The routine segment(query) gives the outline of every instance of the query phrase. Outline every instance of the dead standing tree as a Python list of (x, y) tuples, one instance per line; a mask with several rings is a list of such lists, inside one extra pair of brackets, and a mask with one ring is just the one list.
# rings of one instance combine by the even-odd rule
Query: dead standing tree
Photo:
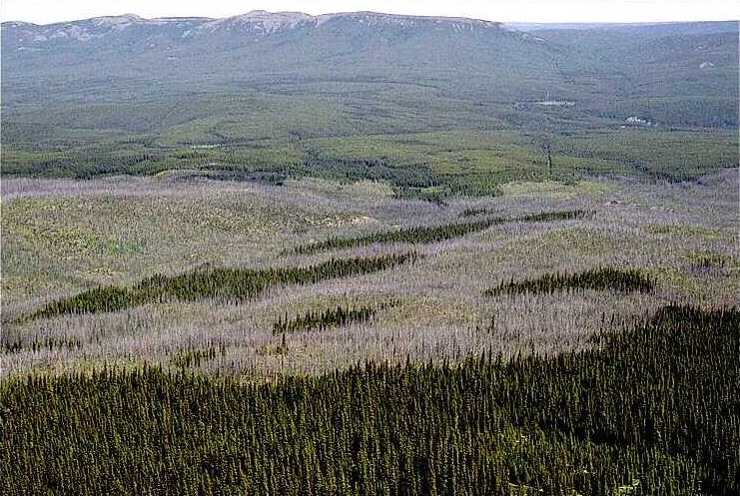
[(552, 177), (552, 167), (551, 146), (549, 140), (541, 140), (540, 147), (542, 151), (547, 157), (547, 163), (548, 177)]

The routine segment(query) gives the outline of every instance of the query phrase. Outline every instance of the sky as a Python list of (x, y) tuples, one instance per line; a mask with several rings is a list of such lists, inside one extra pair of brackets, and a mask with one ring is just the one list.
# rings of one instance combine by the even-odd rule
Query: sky
[(44, 24), (108, 15), (131, 13), (147, 18), (181, 16), (225, 17), (242, 14), (252, 10), (283, 11), (297, 11), (314, 14), (355, 11), (370, 11), (400, 14), (465, 17), (505, 22), (561, 22), (653, 22), (719, 20), (740, 20), (740, 2), (735, 0), (469, 0), (320, 0), (316, 1), (280, 0), (229, 1), (223, 0), (4, 0), (0, 6), (0, 15), (3, 21), (22, 21)]

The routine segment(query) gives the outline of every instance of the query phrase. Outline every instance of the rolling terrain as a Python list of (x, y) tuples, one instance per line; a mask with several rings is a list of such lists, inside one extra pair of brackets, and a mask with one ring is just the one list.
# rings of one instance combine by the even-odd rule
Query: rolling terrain
[[(229, 19), (143, 19), (132, 16), (102, 18), (45, 26), (3, 23), (3, 174), (86, 178), (109, 174), (149, 175), (172, 169), (198, 170), (210, 176), (276, 182), (289, 178), (314, 177), (343, 180), (387, 180), (402, 195), (429, 198), (453, 194), (494, 195), (498, 183), (514, 180), (570, 179), (597, 174), (634, 175), (679, 181), (737, 164), (737, 23), (658, 25), (522, 31), (496, 23), (462, 19), (426, 18), (359, 13), (316, 16), (254, 12)], [(545, 149), (554, 154), (553, 169), (547, 171)]]

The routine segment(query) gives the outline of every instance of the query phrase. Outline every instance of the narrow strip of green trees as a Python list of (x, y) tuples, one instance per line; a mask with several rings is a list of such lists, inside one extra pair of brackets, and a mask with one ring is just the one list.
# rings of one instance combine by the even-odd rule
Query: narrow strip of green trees
[(277, 334), (311, 330), (323, 330), (333, 327), (338, 327), (357, 322), (367, 322), (372, 319), (376, 312), (375, 308), (368, 306), (352, 307), (346, 308), (338, 305), (336, 308), (329, 309), (322, 311), (309, 311), (290, 319), (287, 315), (283, 318), (279, 318), (273, 325), (273, 333)]
[(85, 291), (72, 297), (50, 302), (31, 314), (29, 318), (42, 318), (65, 314), (77, 314), (115, 311), (149, 303), (172, 301), (192, 301), (211, 298), (219, 298), (236, 303), (256, 297), (272, 286), (290, 284), (311, 284), (328, 279), (362, 275), (387, 269), (409, 262), (414, 262), (420, 255), (416, 252), (362, 258), (333, 259), (317, 265), (301, 267), (258, 269), (236, 269), (214, 268), (199, 269), (175, 276), (156, 275), (146, 279), (131, 287), (107, 286)]
[(227, 352), (227, 348), (224, 344), (220, 343), (217, 345), (212, 345), (205, 348), (189, 348), (179, 351), (170, 359), (170, 363), (179, 368), (196, 367), (202, 363), (214, 359), (218, 356), (225, 356)]
[(82, 348), (83, 345), (81, 340), (74, 338), (42, 338), (33, 339), (30, 343), (26, 344), (19, 340), (13, 341), (7, 341), (3, 338), (0, 346), (0, 350), (9, 353), (14, 353), (26, 350), (34, 352), (45, 350), (51, 351), (56, 350)]
[(603, 290), (610, 289), (625, 292), (635, 291), (644, 292), (652, 291), (654, 284), (651, 278), (639, 270), (633, 269), (619, 269), (607, 267), (597, 267), (583, 272), (572, 274), (546, 274), (540, 277), (516, 281), (503, 281), (498, 285), (485, 291), (485, 296), (498, 296), (503, 294), (546, 293), (550, 294), (556, 292), (580, 290)]
[[(587, 218), (591, 217), (595, 212), (589, 211), (577, 209), (578, 210), (564, 210), (525, 215), (515, 219), (519, 221), (530, 222), (568, 220)], [(496, 213), (494, 209), (482, 207), (471, 207), (466, 209), (459, 213), (460, 217), (471, 217), (479, 215), (484, 215)]]
[(445, 224), (436, 226), (418, 226), (390, 231), (379, 232), (357, 237), (331, 237), (323, 241), (299, 246), (293, 250), (298, 254), (311, 254), (323, 251), (342, 249), (375, 244), (403, 243), (422, 244), (432, 243), (463, 236), (470, 233), (482, 231), (492, 226), (512, 222), (536, 222), (572, 219), (585, 217), (589, 213), (580, 210), (570, 211), (549, 212), (534, 214), (530, 214), (512, 218), (496, 217), (471, 222)]

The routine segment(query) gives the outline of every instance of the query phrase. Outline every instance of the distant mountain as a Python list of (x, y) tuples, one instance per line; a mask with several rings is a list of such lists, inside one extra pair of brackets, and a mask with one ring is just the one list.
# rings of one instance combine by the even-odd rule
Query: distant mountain
[[(8, 107), (144, 101), (176, 98), (180, 95), (256, 93), (307, 95), (311, 98), (396, 99), (396, 104), (408, 107), (412, 90), (418, 100), (414, 105), (443, 100), (453, 107), (457, 101), (472, 105), (506, 105), (521, 108), (539, 101), (574, 102), (562, 112), (618, 120), (631, 116), (680, 125), (737, 125), (738, 32), (736, 23), (699, 23), (640, 25), (512, 25), (473, 19), (405, 16), (363, 12), (311, 16), (303, 13), (254, 11), (244, 15), (220, 19), (198, 18), (144, 19), (134, 15), (98, 18), (40, 26), (21, 22), (2, 23), (2, 104)], [(519, 118), (500, 114), (500, 119)]]
[(679, 22), (673, 23), (669, 22), (659, 23), (507, 23), (503, 26), (521, 31), (558, 30), (602, 30), (623, 31), (633, 33), (648, 33), (654, 36), (659, 34), (668, 35), (680, 34), (685, 35), (712, 34), (736, 31), (738, 27), (738, 21), (720, 21), (716, 22)]
[[(186, 18), (143, 19), (133, 15), (100, 18), (41, 26), (18, 22), (2, 24), (4, 92), (5, 103), (23, 103), (41, 98), (60, 99), (79, 99), (82, 87), (83, 98), (114, 97), (124, 87), (135, 93), (152, 93), (151, 84), (166, 84), (169, 91), (237, 91), (246, 87), (310, 80), (390, 80), (426, 84), (458, 90), (460, 75), (465, 74), (464, 90), (487, 91), (493, 77), (500, 80), (504, 74), (516, 74), (517, 82), (529, 78), (528, 86), (546, 86), (548, 77), (558, 79), (557, 70), (546, 46), (525, 34), (502, 28), (499, 23), (466, 19), (401, 16), (365, 12), (314, 16), (288, 12), (271, 14), (261, 10), (223, 19)], [(57, 87), (53, 95), (31, 92), (32, 87), (49, 85)], [(507, 98), (512, 98), (521, 91), (507, 86)]]
[(220, 19), (179, 17), (169, 18), (145, 19), (133, 14), (93, 18), (84, 20), (46, 25), (38, 25), (22, 22), (3, 22), (3, 27), (9, 30), (14, 29), (19, 48), (34, 48), (41, 49), (51, 46), (52, 42), (70, 40), (85, 42), (113, 35), (119, 35), (124, 31), (135, 29), (139, 30), (136, 34), (145, 34), (142, 28), (157, 28), (147, 33), (155, 39), (158, 35), (177, 32), (181, 35), (178, 41), (206, 36), (225, 31), (258, 36), (272, 34), (301, 27), (315, 28), (327, 23), (335, 22), (339, 20), (350, 21), (358, 24), (378, 27), (389, 26), (408, 28), (428, 27), (460, 29), (483, 29), (500, 27), (499, 23), (461, 18), (404, 16), (364, 12), (333, 14), (314, 16), (298, 12), (282, 12), (274, 13), (258, 10), (242, 15)]

